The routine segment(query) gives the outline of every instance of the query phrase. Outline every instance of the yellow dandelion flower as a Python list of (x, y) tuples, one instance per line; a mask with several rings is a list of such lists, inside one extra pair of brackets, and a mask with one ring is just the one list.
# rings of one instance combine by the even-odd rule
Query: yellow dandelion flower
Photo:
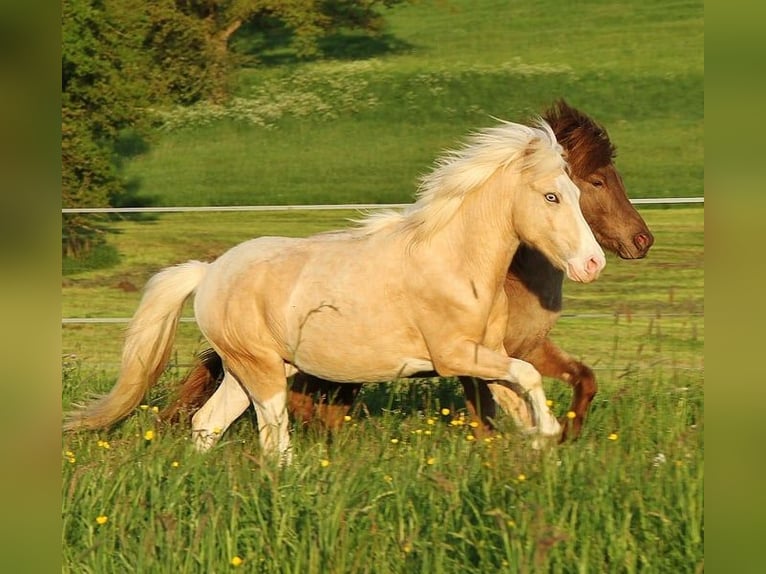
[(76, 461), (76, 457), (72, 456), (71, 456), (67, 459), (69, 463), (74, 464)]
[(142, 410), (144, 410), (144, 411), (149, 409), (149, 405), (145, 404), (142, 404), (138, 407)]
[(429, 457), (426, 462), (428, 465), (432, 465), (435, 464), (436, 460), (436, 458), (434, 457)]
[(450, 423), (451, 426), (459, 426), (463, 424), (460, 420), (457, 419), (453, 419)]
[(566, 413), (566, 417), (571, 420), (575, 418), (576, 418), (576, 413), (573, 411), (569, 411)]
[(607, 440), (616, 441), (618, 438), (618, 434), (616, 433), (611, 433), (607, 438), (609, 439)]
[(237, 567), (238, 567), (243, 564), (244, 560), (240, 557), (238, 556), (234, 556), (231, 560), (230, 562), (232, 566)]
[(102, 440), (98, 440), (98, 444), (97, 442), (98, 447), (104, 448), (105, 449), (109, 449), (110, 447), (110, 445), (108, 441)]
[(329, 460), (327, 459), (322, 459), (320, 462), (320, 466), (324, 468), (328, 467), (331, 464)]
[(104, 524), (108, 521), (108, 517), (104, 515), (100, 515), (96, 518), (96, 522), (98, 525), (102, 525)]
[(156, 414), (159, 413), (159, 409), (158, 406), (152, 406), (151, 409), (152, 412)]
[(450, 413), (450, 409), (446, 408), (442, 408), (441, 410), (441, 414), (444, 416), (448, 416)]
[(506, 521), (506, 525), (510, 528), (515, 528), (516, 526), (516, 525), (515, 521), (511, 520)]
[(393, 477), (389, 475), (384, 475), (383, 480), (388, 483), (390, 483), (393, 481)]
[(486, 443), (489, 444), (493, 442), (493, 438), (491, 437), (486, 437), (482, 440)]
[(431, 418), (428, 418), (426, 422), (429, 425), (434, 425), (435, 423), (435, 419)]
[(75, 456), (74, 452), (69, 450), (64, 452), (66, 457), (71, 457)]
[(554, 401), (549, 399), (547, 399), (546, 402), (546, 406), (548, 407), (552, 407), (554, 405)]
[(348, 415), (345, 415), (344, 417), (344, 421), (346, 422), (350, 422), (352, 419), (352, 417)]
[(176, 468), (178, 468), (180, 465), (181, 464), (177, 461), (172, 461), (171, 463), (171, 467)]
[(423, 433), (423, 429), (418, 429), (413, 433), (419, 435)]
[(473, 434), (470, 434), (466, 435), (466, 440), (469, 441), (473, 441), (475, 440), (475, 436)]
[(425, 430), (424, 433), (425, 435), (430, 436), (432, 433), (432, 431), (430, 430)]
[(408, 542), (405, 542), (402, 547), (402, 551), (406, 554), (412, 552), (413, 548), (412, 544)]
[(469, 426), (473, 428), (477, 428), (479, 427), (479, 423), (476, 421), (471, 421), (469, 424)]
[(155, 438), (155, 434), (153, 430), (147, 430), (144, 434), (144, 438), (146, 441), (150, 441), (154, 439)]
[(391, 444), (397, 444), (399, 443), (399, 439), (395, 438), (393, 438), (390, 440)]
[(527, 478), (525, 474), (521, 473), (520, 473), (517, 478), (518, 481), (520, 482), (524, 482), (526, 479)]

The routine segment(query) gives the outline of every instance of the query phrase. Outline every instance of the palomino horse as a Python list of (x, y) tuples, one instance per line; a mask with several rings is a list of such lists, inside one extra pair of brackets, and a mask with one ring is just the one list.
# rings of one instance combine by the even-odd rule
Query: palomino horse
[[(544, 375), (565, 381), (573, 387), (573, 399), (569, 410), (576, 414), (574, 419), (563, 418), (562, 440), (578, 436), (590, 404), (598, 389), (592, 369), (557, 347), (547, 335), (561, 313), (563, 274), (536, 249), (522, 245), (514, 257), (504, 282), (509, 302), (507, 331), (504, 343), (508, 355), (529, 361)], [(614, 164), (615, 149), (605, 129), (588, 116), (561, 100), (545, 113), (544, 119), (550, 124), (565, 152), (570, 168), (570, 176), (581, 191), (580, 204), (584, 216), (600, 245), (624, 259), (638, 259), (645, 256), (654, 240), (644, 221), (629, 201), (621, 178)], [(339, 385), (299, 372), (294, 379), (289, 397), (289, 408), (299, 421), (308, 422), (316, 416), (327, 428), (338, 428), (362, 385)], [(200, 361), (180, 384), (177, 398), (163, 413), (163, 418), (175, 420), (181, 411), (193, 413), (209, 398), (218, 386), (223, 375), (222, 359), (211, 349), (200, 354)], [(485, 381), (462, 378), (468, 406), (475, 418), (480, 414), (484, 429), (491, 430), (495, 412), (495, 398), (504, 410), (511, 413), (521, 427), (530, 427), (528, 411), (517, 395), (498, 385), (489, 386)], [(243, 391), (238, 402), (243, 412), (250, 403)]]
[(68, 415), (64, 429), (97, 428), (112, 424), (132, 411), (158, 378), (169, 356), (184, 301), (194, 293), (194, 316), (204, 336), (222, 358), (226, 373), (223, 384), (193, 419), (194, 442), (203, 449), (212, 445), (238, 414), (227, 413), (226, 388), (243, 386), (256, 409), (261, 449), (289, 463), (291, 454), (286, 407), (288, 371), (299, 370), (334, 382), (386, 381), (434, 369), (440, 376), (468, 376), (497, 382), (527, 394), (538, 435), (557, 436), (561, 427), (547, 407), (540, 373), (527, 362), (509, 357), (503, 347), (508, 316), (508, 299), (503, 283), (512, 258), (522, 242), (536, 248), (574, 281), (594, 281), (606, 260), (579, 208), (579, 191), (567, 175), (562, 149), (549, 125), (541, 119), (535, 128), (508, 122), (476, 133), (464, 148), (444, 155), (421, 185), (417, 201), (404, 212), (386, 212), (366, 218), (357, 229), (302, 238), (260, 237), (235, 246), (212, 263), (193, 261), (165, 269), (150, 279), (127, 333), (119, 378), (109, 394)]

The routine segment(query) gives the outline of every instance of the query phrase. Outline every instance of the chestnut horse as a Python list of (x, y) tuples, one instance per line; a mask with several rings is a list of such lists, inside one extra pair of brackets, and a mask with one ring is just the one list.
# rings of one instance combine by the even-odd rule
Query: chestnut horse
[[(561, 314), (563, 274), (536, 249), (522, 245), (514, 257), (505, 279), (505, 289), (509, 296), (509, 327), (504, 343), (508, 354), (529, 361), (545, 376), (565, 381), (573, 388), (573, 396), (570, 411), (575, 413), (574, 420), (563, 416), (561, 440), (579, 435), (589, 407), (598, 388), (593, 370), (556, 346), (547, 335)], [(560, 99), (544, 115), (564, 149), (569, 165), (571, 178), (581, 191), (580, 204), (584, 216), (600, 245), (624, 259), (639, 259), (644, 257), (655, 240), (646, 224), (628, 199), (621, 177), (614, 164), (616, 151), (605, 129), (589, 116)], [(299, 372), (294, 376), (289, 397), (289, 410), (303, 424), (316, 419), (331, 430), (340, 426), (362, 384), (338, 384)], [(223, 363), (213, 349), (200, 353), (198, 362), (180, 384), (175, 399), (161, 414), (165, 420), (178, 421), (183, 413), (190, 415), (200, 408), (218, 387), (223, 376)], [(516, 394), (481, 380), (461, 378), (469, 410), (482, 424), (480, 430), (491, 430), (496, 413), (495, 400), (524, 428), (530, 425), (528, 410)]]
[(261, 449), (288, 464), (292, 453), (287, 417), (287, 376), (298, 370), (341, 383), (357, 381), (381, 382), (433, 370), (441, 376), (462, 376), (483, 379), (524, 394), (531, 408), (537, 436), (557, 436), (562, 428), (547, 407), (541, 376), (529, 363), (509, 356), (502, 345), (508, 329), (508, 295), (502, 284), (515, 253), (522, 243), (537, 248), (573, 281), (595, 281), (605, 264), (604, 254), (581, 212), (579, 190), (568, 176), (563, 151), (549, 125), (541, 118), (534, 127), (508, 122), (474, 133), (463, 148), (443, 154), (432, 173), (424, 177), (415, 203), (402, 212), (392, 211), (371, 215), (355, 229), (300, 238), (262, 237), (238, 244), (211, 263), (192, 261), (162, 270), (150, 279), (126, 335), (119, 378), (110, 393), (67, 415), (65, 430), (107, 427), (130, 413), (159, 378), (170, 354), (184, 302), (193, 295), (195, 317), (200, 330), (223, 360), (225, 375), (220, 387), (191, 420), (195, 445), (202, 450), (210, 448), (242, 410), (238, 406), (242, 397), (256, 408)]

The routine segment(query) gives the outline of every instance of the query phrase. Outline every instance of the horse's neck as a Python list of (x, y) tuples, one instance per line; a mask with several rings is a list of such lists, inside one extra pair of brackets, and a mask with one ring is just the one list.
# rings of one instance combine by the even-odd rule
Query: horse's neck
[(514, 255), (521, 244), (519, 238), (513, 230), (508, 217), (503, 209), (499, 209), (481, 202), (471, 202), (460, 215), (460, 224), (461, 232), (454, 239), (458, 242), (456, 247), (463, 256), (466, 266), (478, 268), (478, 275), (483, 275), (489, 280), (501, 285)]
[(562, 292), (564, 275), (562, 271), (557, 268), (539, 251), (532, 247), (522, 244), (517, 250), (510, 264), (509, 273), (517, 278), (531, 294), (537, 298), (543, 308), (550, 311), (559, 312), (562, 307)]

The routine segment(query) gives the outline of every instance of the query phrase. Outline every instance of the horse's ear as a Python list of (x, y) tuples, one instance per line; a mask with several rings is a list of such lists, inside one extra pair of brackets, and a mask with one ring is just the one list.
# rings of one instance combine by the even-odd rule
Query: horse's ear
[(521, 171), (526, 172), (535, 167), (537, 163), (538, 153), (541, 147), (542, 141), (540, 137), (535, 137), (530, 140), (524, 148), (522, 156), (522, 164)]
[(535, 137), (530, 139), (527, 145), (524, 149), (523, 157), (526, 163), (540, 148), (541, 144), (541, 140), (539, 137)]

